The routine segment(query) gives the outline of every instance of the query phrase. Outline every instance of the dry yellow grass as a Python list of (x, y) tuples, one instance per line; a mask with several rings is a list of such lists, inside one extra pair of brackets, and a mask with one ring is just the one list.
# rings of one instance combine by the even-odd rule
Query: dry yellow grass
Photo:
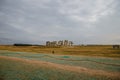
[(45, 48), (38, 46), (15, 46), (5, 45), (1, 45), (0, 48), (0, 50), (6, 50), (13, 51), (22, 52), (26, 52), (41, 53), (46, 53), (51, 54), (54, 49), (55, 53), (56, 54), (71, 55), (77, 55), (92, 56), (107, 57), (112, 57), (116, 58), (114, 57), (120, 58), (120, 49), (113, 49), (112, 46), (82, 46), (68, 47), (54, 48), (47, 48), (43, 47)]

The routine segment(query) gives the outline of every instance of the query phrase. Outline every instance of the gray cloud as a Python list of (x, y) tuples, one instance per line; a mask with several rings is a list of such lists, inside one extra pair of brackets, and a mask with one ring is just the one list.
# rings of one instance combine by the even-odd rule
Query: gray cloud
[(118, 0), (94, 0), (94, 3), (93, 0), (55, 0), (1, 0), (0, 3), (0, 43), (17, 43), (21, 42), (28, 43), (43, 43), (48, 40), (58, 40), (67, 39), (72, 40), (77, 44), (83, 43), (88, 44), (88, 43), (109, 44), (115, 44), (113, 43), (119, 44), (120, 42), (119, 32), (120, 26), (119, 28), (120, 22), (119, 24), (120, 18), (119, 20), (120, 14), (120, 8), (119, 10), (120, 5), (120, 1)]

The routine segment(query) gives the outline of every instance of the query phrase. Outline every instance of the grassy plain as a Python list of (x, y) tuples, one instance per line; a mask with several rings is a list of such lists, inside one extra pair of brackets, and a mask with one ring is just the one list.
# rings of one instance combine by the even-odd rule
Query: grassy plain
[(94, 46), (81, 46), (67, 47), (55, 48), (51, 48), (36, 46), (13, 46), (7, 45), (5, 46), (0, 46), (0, 50), (5, 50), (21, 52), (25, 52), (40, 53), (45, 53), (52, 54), (52, 51), (55, 51), (55, 54), (70, 55), (77, 55), (90, 56), (105, 57), (109, 57), (120, 58), (120, 49), (113, 49), (112, 46), (108, 45), (110, 46), (105, 45), (97, 46), (98, 45)]
[[(112, 46), (82, 46), (68, 47), (54, 48), (50, 48), (38, 46), (9, 46), (11, 45), (2, 46), (1, 44), (0, 49), (0, 80), (120, 80), (120, 76), (119, 78), (120, 72), (120, 49), (113, 49)], [(53, 54), (52, 52), (54, 49), (55, 53)]]
[(118, 80), (120, 79), (119, 74), (118, 72), (109, 72), (98, 70), (90, 70), (85, 68), (70, 66), (61, 65), (47, 62), (36, 61), (34, 60), (29, 60), (20, 58), (8, 57), (0, 57), (0, 80)]

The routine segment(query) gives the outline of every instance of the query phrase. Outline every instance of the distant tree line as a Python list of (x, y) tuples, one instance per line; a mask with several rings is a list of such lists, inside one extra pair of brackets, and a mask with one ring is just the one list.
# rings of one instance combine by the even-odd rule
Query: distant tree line
[(12, 45), (17, 46), (32, 46), (32, 44), (24, 44), (18, 43), (20, 44), (16, 43)]

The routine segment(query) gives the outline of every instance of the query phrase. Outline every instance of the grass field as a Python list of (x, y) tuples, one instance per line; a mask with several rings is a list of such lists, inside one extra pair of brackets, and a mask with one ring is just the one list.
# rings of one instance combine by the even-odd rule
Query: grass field
[(87, 71), (87, 70), (83, 68), (81, 70), (81, 68), (79, 69), (73, 68), (66, 66), (66, 67), (62, 65), (58, 65), (44, 62), (45, 63), (37, 62), (29, 60), (15, 58), (1, 57), (0, 58), (0, 80), (119, 80), (120, 78), (117, 74), (117, 76), (114, 74), (116, 74), (115, 72), (113, 73), (112, 74), (100, 71), (94, 71), (90, 70), (90, 73), (85, 71)]
[(16, 46), (0, 46), (0, 50), (5, 50), (21, 52), (25, 52), (40, 53), (47, 53), (51, 54), (54, 49), (55, 53), (56, 54), (71, 55), (77, 55), (92, 56), (105, 57), (109, 57), (120, 58), (120, 49), (113, 49), (112, 46), (107, 46), (107, 45), (105, 46), (81, 46), (77, 47), (79, 46), (75, 47), (69, 47), (55, 48), (46, 48), (42, 47), (44, 48), (37, 46), (18, 46), (20, 47)]
[[(112, 47), (110, 46), (86, 46), (66, 48), (42, 48), (38, 46), (20, 47), (14, 46), (0, 46), (0, 80), (120, 80), (120, 50), (118, 49), (112, 49)], [(53, 54), (51, 53), (54, 49), (55, 53)]]

